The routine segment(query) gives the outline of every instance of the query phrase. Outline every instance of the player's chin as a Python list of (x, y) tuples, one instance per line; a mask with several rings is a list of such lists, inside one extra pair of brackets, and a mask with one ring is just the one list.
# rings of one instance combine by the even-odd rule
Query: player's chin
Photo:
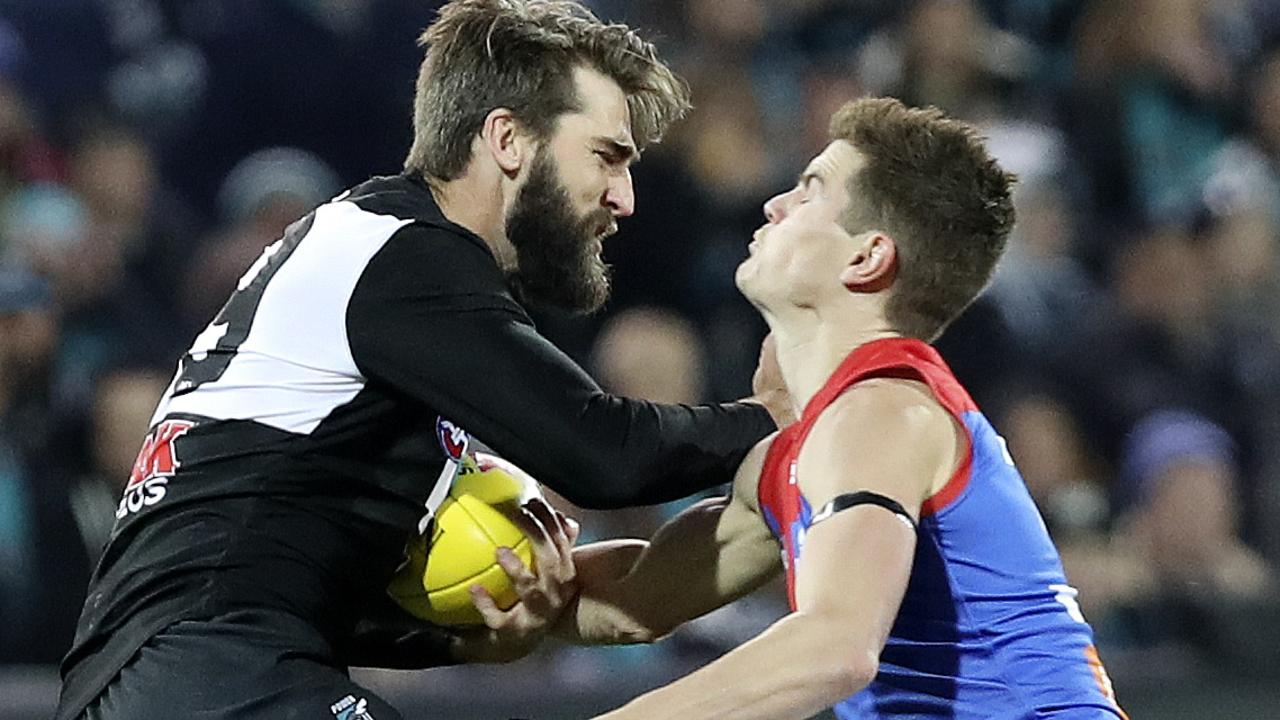
[(575, 311), (585, 314), (592, 314), (601, 310), (611, 295), (611, 283), (608, 267), (598, 255), (591, 271), (591, 276), (580, 296)]
[(557, 297), (554, 303), (558, 308), (577, 314), (588, 315), (601, 310), (611, 295), (611, 282), (609, 268), (600, 255), (592, 254), (584, 258), (576, 273), (564, 278), (562, 283), (555, 290)]
[(751, 297), (751, 292), (758, 270), (758, 266), (753, 256), (749, 256), (742, 261), (735, 271), (735, 284), (740, 291), (749, 298)]

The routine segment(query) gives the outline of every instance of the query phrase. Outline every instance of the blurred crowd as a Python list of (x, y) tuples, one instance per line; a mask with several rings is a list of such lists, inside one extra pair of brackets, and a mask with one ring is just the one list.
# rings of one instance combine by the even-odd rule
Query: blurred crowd
[[(826, 118), (847, 99), (870, 93), (938, 107), (980, 126), (1004, 167), (1018, 174), (1016, 236), (990, 290), (939, 342), (940, 349), (1003, 433), (1046, 519), (1109, 663), (1190, 673), (1212, 666), (1276, 674), (1280, 655), (1276, 570), (1280, 557), (1280, 60), (1280, 1), (1262, 0), (594, 0), (598, 13), (649, 31), (692, 86), (697, 109), (634, 169), (639, 209), (605, 251), (614, 269), (614, 300), (597, 318), (539, 315), (540, 327), (616, 392), (681, 403), (746, 395), (764, 325), (733, 287), (732, 276), (766, 198), (785, 187), (826, 141)], [(414, 41), (440, 3), (422, 0), (0, 0), (0, 619), (0, 662), (54, 662), (66, 650), (87, 579), (155, 404), (181, 352), (222, 303), (253, 258), (291, 222), (347, 185), (399, 170), (410, 141), (412, 85), (421, 55)], [(767, 602), (700, 626), (647, 655), (740, 640), (747, 614), (778, 612)], [(673, 507), (586, 516), (589, 536), (647, 532)]]

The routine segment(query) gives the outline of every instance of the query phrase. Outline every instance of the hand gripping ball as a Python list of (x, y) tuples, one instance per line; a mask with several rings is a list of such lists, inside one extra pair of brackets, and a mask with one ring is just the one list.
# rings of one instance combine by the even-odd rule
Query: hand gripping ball
[(540, 495), (536, 482), (521, 470), (497, 457), (480, 453), (473, 457), (465, 457), (449, 491), (427, 531), (411, 538), (406, 548), (406, 559), (389, 584), (388, 592), (399, 605), (418, 618), (443, 626), (483, 625), (483, 619), (472, 603), (468, 588), (476, 584), (483, 585), (501, 608), (510, 608), (518, 599), (509, 578), (496, 560), (496, 550), (503, 546), (511, 548), (529, 568), (534, 568), (531, 542), (513, 518), (519, 517), (521, 504)]

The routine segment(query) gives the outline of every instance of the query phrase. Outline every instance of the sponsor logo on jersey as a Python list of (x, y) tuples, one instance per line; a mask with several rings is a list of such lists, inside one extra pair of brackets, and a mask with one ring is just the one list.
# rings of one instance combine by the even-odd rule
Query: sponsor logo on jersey
[(330, 709), (336, 720), (376, 720), (367, 709), (368, 701), (364, 698), (357, 699), (354, 695), (347, 695), (331, 705)]
[(175, 441), (195, 426), (192, 422), (179, 420), (166, 420), (151, 431), (146, 437), (132, 469), (130, 477), (116, 512), (118, 519), (157, 503), (166, 496), (168, 479), (174, 475), (181, 464), (175, 448)]
[(450, 421), (440, 417), (437, 421), (437, 436), (444, 454), (447, 458), (456, 462), (460, 462), (464, 456), (468, 447), (470, 437), (467, 432)]

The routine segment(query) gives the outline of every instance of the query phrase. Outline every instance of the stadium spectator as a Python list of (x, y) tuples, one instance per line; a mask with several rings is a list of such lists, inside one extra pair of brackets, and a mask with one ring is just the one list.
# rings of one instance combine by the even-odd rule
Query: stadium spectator
[(55, 385), (54, 369), (59, 330), (49, 287), (40, 277), (11, 265), (0, 265), (0, 612), (6, 620), (0, 627), (0, 662), (35, 663), (56, 662), (60, 647), (70, 640), (74, 627), (66, 621), (83, 595), (83, 585), (88, 576), (87, 557), (74, 545), (76, 535), (69, 511), (67, 474), (70, 470), (58, 441), (65, 438)]
[[(1085, 476), (1090, 487), (1113, 488), (1128, 432), (1146, 412), (1173, 404), (1191, 406), (1227, 430), (1239, 446), (1241, 535), (1274, 565), (1280, 558), (1280, 397), (1276, 205), (1266, 202), (1280, 158), (1280, 6), (1266, 0), (979, 0), (943, 3), (889, 0), (777, 0), (724, 4), (661, 0), (593, 0), (600, 15), (652, 31), (678, 71), (695, 79), (694, 110), (668, 141), (646, 153), (633, 173), (640, 210), (604, 250), (614, 270), (614, 300), (593, 319), (535, 314), (539, 330), (582, 362), (610, 316), (640, 304), (674, 310), (691, 320), (714, 359), (707, 364), (706, 399), (727, 400), (745, 395), (764, 326), (729, 281), (765, 194), (822, 143), (830, 104), (856, 94), (922, 94), (984, 119), (994, 149), (1013, 137), (1017, 151), (1058, 167), (1049, 176), (1018, 166), (1020, 225), (996, 287), (953, 325), (937, 346), (981, 405), (1022, 419), (1001, 423), (1034, 488)], [(55, 421), (25, 426), (8, 414), (0, 436), (50, 448), (47, 458), (72, 468), (56, 479), (94, 477), (92, 413), (115, 392), (101, 383), (152, 345), (186, 343), (225, 298), (199, 288), (207, 277), (187, 267), (236, 231), (219, 209), (218, 189), (234, 167), (264, 147), (294, 147), (314, 155), (348, 186), (400, 168), (420, 51), (412, 34), (433, 18), (440, 0), (301, 2), (129, 0), (11, 0), (0, 5), (0, 273), (10, 272), (21, 254), (56, 282), (45, 308), (61, 330), (47, 386), (0, 378), (0, 396), (48, 395)], [(1169, 703), (1134, 716), (1181, 717), (1250, 716), (1229, 703), (1248, 694), (1238, 681), (1228, 693), (1194, 690), (1203, 673), (1153, 687), (1142, 673), (1178, 664), (1110, 654), (1117, 681)], [(1203, 304), (1197, 332), (1171, 331), (1167, 311), (1135, 319), (1134, 274), (1157, 286), (1155, 305)], [(167, 329), (145, 320), (158, 306), (137, 308), (151, 291), (175, 301), (182, 318)], [(132, 218), (123, 244), (92, 239), (113, 205)], [(1046, 466), (1069, 452), (1066, 425), (1076, 425), (1087, 467), (1083, 474)], [(1246, 644), (1267, 637), (1264, 621), (1242, 615), (1220, 634)], [(244, 273), (256, 250), (216, 273), (225, 289)], [(21, 215), (53, 233), (40, 243), (8, 222)], [(1170, 252), (1150, 227), (1168, 228), (1186, 247)], [(1057, 534), (1064, 523), (1058, 499), (1042, 506)], [(112, 518), (118, 500), (102, 486), (98, 511)], [(1113, 624), (1099, 623), (1102, 642), (1125, 643)], [(88, 243), (83, 250), (53, 251), (72, 235)], [(1200, 337), (1208, 356), (1168, 337)], [(57, 257), (70, 253), (78, 266), (54, 272)], [(296, 206), (272, 223), (277, 228), (307, 210)], [(737, 146), (695, 131), (714, 126)], [(1186, 702), (1191, 695), (1216, 701), (1211, 709)], [(258, 248), (276, 239), (264, 230), (250, 244)]]
[(237, 163), (224, 180), (218, 194), (221, 229), (201, 242), (179, 273), (184, 278), (183, 307), (184, 325), (197, 328), (215, 314), (244, 272), (269, 244), (280, 237), (287, 226), (335, 195), (341, 189), (339, 179), (329, 166), (313, 154), (299, 149), (279, 147), (257, 151)]
[[(658, 402), (694, 405), (703, 401), (705, 393), (706, 351), (695, 329), (689, 322), (669, 311), (637, 307), (620, 312), (607, 321), (598, 334), (589, 366), (604, 388), (616, 394)], [(648, 537), (664, 519), (665, 513), (656, 507), (643, 507), (606, 512), (592, 512), (574, 508), (568, 514), (581, 520), (585, 538)]]
[[(1079, 549), (1063, 558), (1082, 594), (1084, 611), (1096, 620), (1103, 640), (1113, 646), (1151, 652), (1167, 652), (1180, 648), (1192, 655), (1184, 660), (1200, 668), (1228, 663), (1239, 669), (1258, 665), (1272, 650), (1229, 627), (1248, 618), (1261, 638), (1274, 637), (1277, 609), (1274, 601), (1277, 575), (1274, 568), (1241, 540), (1242, 494), (1246, 489), (1240, 474), (1237, 445), (1225, 430), (1201, 415), (1183, 410), (1159, 409), (1140, 419), (1125, 443), (1116, 487), (1117, 511), (1116, 532), (1109, 542)], [(1254, 667), (1257, 672), (1274, 674), (1274, 667)]]
[(1239, 537), (1241, 487), (1234, 443), (1226, 431), (1201, 416), (1183, 411), (1161, 410), (1142, 418), (1129, 437), (1121, 463), (1119, 480), (1120, 512), (1131, 526), (1129, 541), (1142, 551), (1147, 565), (1155, 575), (1155, 585), (1163, 593), (1194, 596), (1256, 598), (1273, 589), (1274, 575), (1255, 551), (1247, 547)]
[(136, 445), (140, 445), (150, 425), (151, 416), (169, 381), (168, 370), (124, 364), (103, 370), (96, 379), (94, 400), (90, 422), (92, 466), (89, 472), (79, 478), (72, 486), (71, 496), (73, 515), (89, 558), (96, 563), (108, 539), (116, 517), (116, 509), (137, 457)]
[(1073, 545), (1095, 541), (1106, 531), (1110, 515), (1109, 488), (1100, 459), (1092, 455), (1074, 417), (1066, 404), (1057, 399), (1046, 383), (1024, 387), (1011, 382), (1004, 388), (1005, 399), (998, 408), (1001, 427), (1027, 487), (1045, 519), (1053, 538), (1065, 555)]

